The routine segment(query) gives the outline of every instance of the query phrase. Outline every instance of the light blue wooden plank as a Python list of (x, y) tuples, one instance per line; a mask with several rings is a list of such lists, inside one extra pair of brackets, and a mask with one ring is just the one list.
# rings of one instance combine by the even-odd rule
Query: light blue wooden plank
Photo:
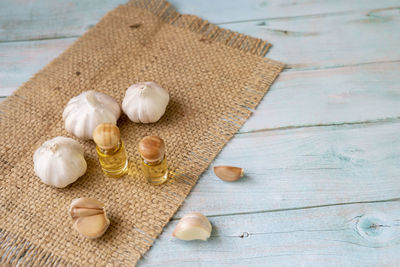
[(302, 69), (337, 67), (371, 62), (400, 60), (400, 50), (396, 48), (400, 47), (400, 34), (396, 34), (400, 26), (400, 18), (399, 13), (400, 7), (390, 9), (378, 10), (372, 10), (341, 15), (291, 18), (224, 25), (223, 26), (235, 31), (241, 32), (267, 40), (274, 45), (268, 53), (267, 57), (284, 62), (291, 68)]
[(291, 266), (397, 266), (400, 258), (400, 216), (399, 201), (383, 203), (362, 204), (316, 208), (311, 209), (230, 216), (214, 217), (210, 218), (213, 228), (212, 236), (207, 242), (201, 241), (193, 241), (187, 242), (174, 239), (171, 234), (178, 221), (171, 221), (150, 250), (140, 262), (138, 266)]
[[(20, 40), (50, 38), (80, 35), (93, 25), (107, 12), (119, 4), (127, 2), (124, 0), (109, 1), (73, 0), (63, 1), (43, 0), (39, 1), (25, 0), (2, 0), (0, 4), (0, 41)], [(353, 1), (341, 0), (326, 0), (304, 1), (256, 0), (249, 1), (235, 0), (223, 0), (218, 1), (210, 0), (194, 0), (190, 1), (174, 0), (172, 2), (180, 12), (196, 14), (215, 23), (223, 23), (243, 20), (284, 17), (343, 12), (355, 10), (361, 10), (391, 7), (400, 5), (400, 0), (377, 1), (373, 0), (357, 0)]]
[(177, 214), (178, 218), (189, 212), (201, 212), (207, 215), (216, 215), (242, 213), (284, 209), (333, 204), (398, 198), (400, 190), (399, 174), (400, 142), (399, 134), (400, 128), (400, 119), (392, 123), (382, 123), (324, 127), (308, 127), (302, 128), (270, 131), (248, 134), (238, 134), (226, 146), (210, 166), (221, 165), (229, 165), (242, 167), (245, 171), (245, 177), (238, 181), (233, 183), (224, 182), (215, 176), (211, 168), (204, 173)]
[(169, 0), (181, 13), (194, 14), (204, 18), (214, 23), (227, 23), (235, 21), (242, 21), (260, 19), (273, 19), (285, 17), (320, 15), (336, 13), (344, 13), (354, 11), (373, 9), (378, 9), (390, 7), (400, 6), (400, 0), (375, 1), (367, 0), (315, 0), (311, 1), (291, 0), (217, 0)]
[(69, 36), (77, 36), (81, 35), (97, 22), (104, 14), (118, 5), (127, 1), (125, 0), (115, 0), (111, 1), (103, 0), (73, 0), (65, 1), (43, 0), (39, 1), (27, 0), (2, 0), (0, 3), (0, 41), (25, 40), (49, 38), (55, 38)]
[(282, 73), (249, 119), (240, 130), (240, 132), (247, 132), (291, 126), (335, 124), (382, 120), (393, 118), (400, 118), (400, 78), (399, 74), (400, 62), (380, 63), (320, 70), (288, 72)]

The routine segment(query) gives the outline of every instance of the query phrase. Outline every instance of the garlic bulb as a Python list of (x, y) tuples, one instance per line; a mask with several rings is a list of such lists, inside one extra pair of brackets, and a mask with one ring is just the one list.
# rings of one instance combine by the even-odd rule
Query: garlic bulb
[(111, 123), (116, 124), (121, 112), (120, 106), (119, 105), (114, 98), (103, 93), (90, 90), (91, 91), (86, 91), (75, 97), (70, 100), (64, 110), (63, 115), (63, 119), (65, 123), (65, 129), (77, 137), (83, 139), (92, 139), (93, 130), (101, 123)]
[(59, 136), (45, 142), (35, 152), (33, 157), (34, 163), (34, 169), (37, 176), (39, 176), (43, 183), (60, 188), (62, 188), (74, 182), (86, 172), (87, 166), (84, 156), (84, 151), (82, 146), (76, 141), (70, 138)]
[(122, 108), (124, 112), (129, 118), (132, 122), (150, 123), (158, 121), (162, 116), (164, 114), (169, 101), (169, 95), (167, 90), (162, 88), (153, 82), (142, 82), (144, 83), (135, 84), (129, 87), (126, 92), (124, 99), (123, 98)]
[(201, 240), (206, 241), (210, 236), (212, 229), (212, 227), (207, 217), (200, 213), (190, 213), (181, 218), (174, 230), (172, 235), (177, 238), (183, 240)]
[(80, 198), (76, 199), (73, 199), (70, 206), (70, 214), (73, 221), (73, 228), (80, 233), (86, 237), (90, 239), (98, 238), (104, 234), (110, 224), (109, 220), (104, 209), (104, 203), (92, 198)]

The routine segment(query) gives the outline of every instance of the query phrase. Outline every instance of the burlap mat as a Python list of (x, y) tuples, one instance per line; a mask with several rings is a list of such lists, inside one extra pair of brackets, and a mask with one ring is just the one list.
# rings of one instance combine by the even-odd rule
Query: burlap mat
[[(267, 42), (220, 28), (194, 16), (178, 14), (168, 2), (160, 0), (147, 1), (132, 1), (113, 10), (61, 55), (33, 77), (0, 105), (0, 263), (24, 263), (37, 266), (55, 264), (88, 266), (119, 265), (132, 266), (145, 253), (180, 206), (201, 174), (227, 142), (246, 120), (262, 98), (283, 67), (281, 63), (263, 58), (270, 46)], [(130, 175), (118, 180), (104, 177), (99, 166), (93, 141), (79, 141), (84, 147), (88, 168), (87, 173), (76, 182), (64, 189), (53, 188), (44, 184), (34, 175), (32, 155), (35, 149), (46, 140), (58, 136), (70, 136), (64, 129), (62, 118), (63, 109), (70, 98), (86, 90), (94, 89), (111, 95), (121, 103), (127, 86), (140, 81), (154, 81), (170, 91), (171, 100), (162, 119), (155, 124), (137, 124), (130, 122), (124, 114), (118, 122), (132, 164)], [(73, 198), (85, 196), (104, 201), (111, 221), (110, 227), (103, 237), (96, 240), (87, 240), (74, 231), (68, 213), (69, 204)], [(161, 136), (165, 140), (172, 178), (167, 184), (156, 186), (149, 185), (137, 170), (138, 164), (137, 143), (143, 137), (150, 134)]]

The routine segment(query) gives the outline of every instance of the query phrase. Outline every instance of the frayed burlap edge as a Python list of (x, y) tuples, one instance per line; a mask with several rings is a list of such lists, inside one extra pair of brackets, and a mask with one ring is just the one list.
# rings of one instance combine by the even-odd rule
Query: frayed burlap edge
[(204, 37), (203, 41), (213, 41), (222, 43), (227, 46), (257, 55), (263, 57), (268, 51), (271, 46), (271, 44), (261, 39), (252, 37), (225, 29), (219, 27), (194, 15), (181, 14), (168, 2), (164, 0), (154, 0), (150, 1), (146, 0), (129, 0), (128, 5), (147, 10), (160, 18), (164, 22), (177, 27), (183, 28), (202, 35)]

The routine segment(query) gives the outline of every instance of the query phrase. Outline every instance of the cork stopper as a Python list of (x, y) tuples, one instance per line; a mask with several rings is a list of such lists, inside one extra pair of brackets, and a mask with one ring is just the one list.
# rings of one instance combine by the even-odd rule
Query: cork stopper
[(156, 136), (145, 136), (139, 143), (138, 148), (139, 152), (143, 159), (147, 161), (152, 162), (160, 160), (164, 158), (165, 150), (165, 146), (164, 142), (160, 137)]
[(97, 126), (93, 132), (93, 139), (97, 146), (105, 150), (111, 149), (118, 145), (120, 141), (120, 133), (119, 128), (115, 125), (111, 123), (102, 123)]

